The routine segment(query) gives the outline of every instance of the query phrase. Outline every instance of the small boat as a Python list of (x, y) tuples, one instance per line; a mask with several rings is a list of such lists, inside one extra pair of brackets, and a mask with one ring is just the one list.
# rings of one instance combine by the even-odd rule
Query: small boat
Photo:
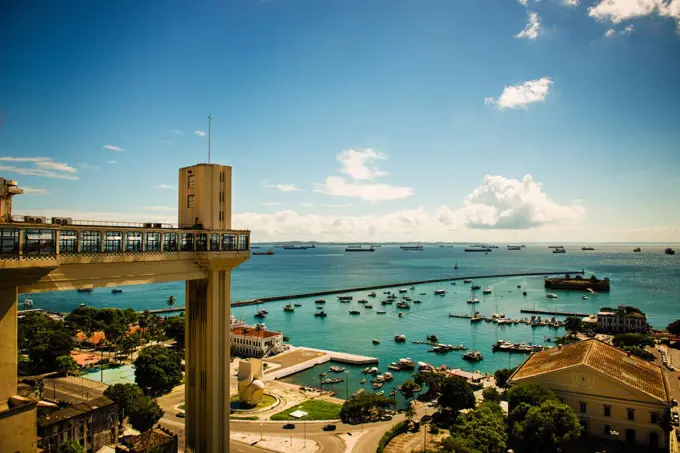
[(352, 396), (356, 398), (358, 396), (365, 391), (363, 390), (365, 389), (361, 388), (356, 391), (352, 393)]
[(394, 302), (391, 300), (385, 300), (380, 303), (383, 305), (390, 305)]
[(269, 250), (265, 252), (252, 252), (252, 255), (269, 256), (273, 255), (276, 253), (272, 250)]
[(319, 374), (321, 377), (325, 377), (327, 374), (326, 372), (322, 372)]
[(263, 310), (258, 310), (254, 315), (254, 317), (259, 318), (265, 318), (266, 316), (266, 312), (265, 314)]
[(523, 296), (527, 296), (528, 292), (527, 294), (527, 291), (523, 291), (522, 295), (523, 293)]
[(664, 252), (665, 254), (670, 255), (675, 255), (675, 250), (674, 250), (671, 248), (666, 248)]
[(403, 288), (401, 290), (400, 288), (398, 292), (401, 293), (407, 293), (408, 291), (407, 289)]
[(395, 342), (402, 343), (406, 341), (406, 336), (402, 334), (398, 334), (397, 336), (396, 334), (394, 338)]
[(87, 303), (82, 303), (81, 302), (80, 307), (87, 307)]
[(436, 295), (442, 295), (442, 296), (446, 294), (446, 290), (442, 289), (438, 289), (434, 291), (435, 296)]
[(314, 316), (317, 317), (327, 317), (327, 313), (326, 313), (323, 311), (319, 312), (314, 313)]
[(411, 308), (409, 304), (407, 302), (403, 301), (402, 301), (396, 304), (397, 309), (398, 308), (405, 309), (409, 309)]
[(317, 306), (316, 309), (319, 310), (323, 310), (323, 307), (319, 306)]
[(92, 288), (80, 288), (76, 290), (78, 291), (76, 292), (81, 293), (90, 293), (94, 291), (94, 289)]
[(592, 247), (585, 246), (580, 249), (583, 251), (592, 251), (596, 250)]
[(454, 269), (457, 270), (459, 268), (457, 262), (457, 260), (454, 266)]
[(514, 246), (508, 245), (507, 248), (508, 251), (520, 251), (521, 249), (521, 247), (519, 246)]
[(479, 322), (483, 320), (483, 317), (479, 312), (475, 312), (473, 316), (470, 319), (471, 323)]
[(468, 284), (466, 283), (472, 283), (472, 279), (466, 279), (465, 278), (464, 283)]
[(480, 300), (474, 297), (472, 298), (467, 300), (467, 303), (470, 304), (475, 304), (480, 303)]
[(552, 299), (557, 299), (558, 297), (558, 295), (554, 293), (550, 293), (546, 294), (546, 297)]
[(261, 309), (260, 311), (264, 314), (267, 315), (268, 313), (269, 312), (265, 309)]
[(318, 304), (325, 304), (326, 302), (326, 300), (322, 299), (319, 299), (315, 300), (315, 303)]
[(294, 307), (289, 304), (285, 306), (284, 305), (283, 310), (285, 312), (294, 312)]
[(378, 295), (374, 292), (370, 292), (368, 295), (368, 297), (375, 297)]
[(377, 312), (376, 310), (376, 314), (386, 314), (386, 311), (382, 310), (378, 310)]
[(472, 288), (470, 289), (475, 290), (480, 290), (481, 288), (481, 286), (476, 284), (470, 287)]
[(368, 309), (372, 309), (373, 307), (373, 305), (367, 304), (363, 306), (365, 307), (364, 308)]
[(415, 304), (419, 304), (423, 302), (419, 299), (417, 299), (412, 302)]
[(589, 299), (587, 295), (583, 295), (585, 296), (582, 296), (583, 301), (584, 300), (588, 300)]
[(545, 339), (546, 342), (551, 342), (552, 340), (550, 336), (546, 336)]
[(419, 295), (423, 296), (427, 294), (423, 292), (424, 293), (419, 293)]
[(521, 285), (517, 285), (518, 290), (520, 287), (521, 289)]
[(361, 313), (360, 311), (356, 310), (350, 310), (349, 313), (351, 315), (360, 315)]
[(376, 392), (376, 395), (381, 396), (385, 395), (384, 394), (384, 391), (380, 390), (382, 391)]
[(553, 254), (562, 254), (566, 253), (566, 250), (563, 248), (557, 248), (552, 251)]
[(411, 290), (415, 290), (415, 286), (410, 286), (409, 290), (410, 289)]
[(368, 300), (366, 299), (360, 299), (359, 298), (358, 303), (363, 304), (369, 303), (368, 302)]
[(296, 303), (295, 302), (294, 307), (302, 307), (302, 304), (298, 303)]
[(640, 251), (641, 253), (641, 248), (638, 247), (634, 249), (633, 252), (639, 253)]
[(401, 317), (399, 318), (403, 317), (403, 312), (399, 312), (398, 315), (398, 317)]
[(438, 343), (438, 337), (436, 335), (432, 334), (426, 336), (426, 339), (431, 342)]
[(375, 248), (374, 247), (364, 248), (360, 246), (350, 246), (345, 249), (345, 252), (374, 252)]
[(110, 291), (114, 294), (119, 294), (123, 292), (123, 290), (118, 288), (115, 288)]
[(380, 341), (376, 339), (373, 339), (372, 342), (375, 345), (380, 344)]
[(492, 294), (492, 290), (491, 288), (487, 288), (483, 290), (483, 294), (486, 295)]
[(383, 383), (381, 382), (376, 382), (372, 384), (373, 388), (376, 389), (380, 389), (383, 385)]
[[(365, 384), (367, 382), (366, 379), (362, 379), (360, 382), (361, 384)], [(362, 388), (361, 390), (363, 390)]]
[(479, 361), (483, 360), (483, 358), (482, 354), (478, 351), (469, 351), (462, 354), (462, 358), (465, 360), (470, 361)]
[(330, 372), (339, 373), (346, 371), (344, 367), (336, 366), (331, 366), (329, 369)]
[(353, 298), (353, 296), (345, 295), (341, 295), (336, 297), (341, 301), (351, 301)]

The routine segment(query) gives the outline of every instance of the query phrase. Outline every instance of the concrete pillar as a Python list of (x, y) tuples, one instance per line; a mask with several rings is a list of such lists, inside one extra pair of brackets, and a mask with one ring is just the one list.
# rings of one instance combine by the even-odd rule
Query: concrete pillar
[(18, 326), (17, 322), (18, 298), (18, 287), (0, 287), (0, 346), (0, 388), (0, 411), (7, 408), (7, 402), (9, 398), (17, 393), (17, 344)]
[(185, 377), (186, 441), (187, 451), (198, 453), (222, 453), (229, 450), (230, 374), (230, 271), (218, 271), (208, 270), (208, 279), (186, 281), (186, 312)]

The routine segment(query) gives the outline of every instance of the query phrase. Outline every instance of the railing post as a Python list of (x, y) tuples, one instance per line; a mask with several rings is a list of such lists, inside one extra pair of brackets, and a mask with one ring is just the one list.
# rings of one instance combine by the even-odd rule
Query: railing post
[(19, 250), (18, 250), (20, 258), (23, 256), (23, 248), (24, 230), (20, 228), (19, 229)]
[(57, 256), (60, 254), (60, 229), (56, 229), (55, 242), (55, 252)]

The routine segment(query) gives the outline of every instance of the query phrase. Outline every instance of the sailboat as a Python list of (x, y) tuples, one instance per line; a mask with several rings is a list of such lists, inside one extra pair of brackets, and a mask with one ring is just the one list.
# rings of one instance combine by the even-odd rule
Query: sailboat
[(471, 297), (467, 302), (469, 304), (473, 304), (480, 303), (480, 300), (475, 297), (475, 289), (471, 289), (472, 296)]
[(457, 260), (454, 266), (454, 269), (457, 270), (458, 270), (459, 266), (458, 268)]

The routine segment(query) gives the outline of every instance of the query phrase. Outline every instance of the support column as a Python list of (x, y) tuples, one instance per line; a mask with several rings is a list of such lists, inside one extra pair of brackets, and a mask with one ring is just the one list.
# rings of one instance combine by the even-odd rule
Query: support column
[(186, 447), (188, 452), (203, 453), (222, 453), (229, 450), (230, 372), (230, 271), (214, 271), (210, 270), (207, 279), (186, 281), (185, 368)]
[(0, 387), (0, 411), (7, 409), (7, 402), (11, 396), (15, 395), (17, 391), (17, 344), (18, 326), (17, 321), (18, 299), (18, 287), (0, 287), (0, 346)]

